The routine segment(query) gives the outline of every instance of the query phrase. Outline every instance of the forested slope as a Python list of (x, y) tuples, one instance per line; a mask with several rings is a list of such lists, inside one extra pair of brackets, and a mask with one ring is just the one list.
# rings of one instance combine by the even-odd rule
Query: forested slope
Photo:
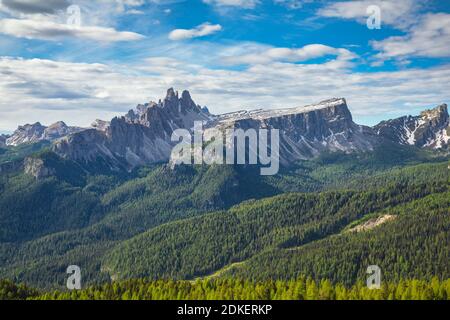
[(221, 276), (225, 277), (232, 276), (255, 279), (285, 279), (300, 274), (307, 274), (317, 279), (325, 278), (348, 285), (366, 277), (366, 270), (369, 265), (377, 265), (381, 268), (383, 280), (397, 282), (403, 279), (430, 279), (434, 276), (444, 279), (450, 278), (450, 192), (429, 195), (418, 200), (385, 209), (375, 214), (381, 216), (386, 214), (393, 215), (397, 218), (371, 230), (360, 232), (343, 232), (324, 239), (301, 246), (289, 248), (276, 248), (256, 256), (235, 268), (230, 269)]
[[(181, 166), (173, 170), (165, 165), (158, 165), (131, 172), (97, 172), (59, 158), (46, 150), (31, 156), (39, 157), (55, 168), (55, 176), (37, 180), (18, 171), (0, 175), (0, 278), (10, 278), (17, 282), (23, 281), (41, 287), (63, 287), (66, 279), (65, 268), (76, 263), (82, 268), (85, 284), (110, 281), (110, 276), (125, 277), (136, 275), (188, 278), (193, 278), (213, 273), (235, 261), (247, 261), (266, 253), (274, 254), (273, 250), (306, 244), (338, 233), (349, 224), (371, 214), (376, 214), (387, 208), (443, 192), (448, 185), (448, 163), (444, 158), (413, 148), (391, 148), (387, 146), (373, 153), (355, 154), (326, 154), (313, 161), (303, 161), (290, 168), (282, 168), (280, 174), (273, 177), (261, 177), (256, 166)], [(120, 264), (117, 260), (128, 245), (132, 249), (127, 257), (129, 265)], [(158, 261), (147, 257), (154, 253), (163, 258)], [(141, 245), (145, 247), (142, 255), (138, 255)], [(136, 265), (133, 260), (136, 255), (140, 260)], [(257, 270), (264, 276), (265, 270)]]
[[(448, 234), (450, 195), (447, 181), (413, 185), (398, 185), (376, 191), (337, 191), (315, 194), (288, 194), (257, 201), (250, 201), (226, 211), (163, 225), (153, 229), (119, 245), (105, 258), (104, 267), (114, 278), (125, 278), (142, 277), (188, 279), (209, 274), (235, 262), (244, 261), (260, 254), (267, 259), (255, 258), (254, 263), (245, 262), (239, 269), (246, 268), (242, 275), (248, 278), (291, 278), (302, 272), (320, 277), (348, 283), (356, 282), (362, 263), (376, 264), (379, 259), (371, 263), (364, 247), (354, 249), (350, 244), (347, 248), (344, 244), (329, 245), (329, 250), (345, 256), (348, 251), (349, 257), (338, 260), (331, 268), (315, 254), (308, 244), (321, 243), (319, 239), (331, 239), (351, 223), (368, 215), (382, 215), (385, 211), (395, 215), (402, 215), (407, 211), (412, 217), (398, 219), (395, 224), (403, 233), (397, 237), (395, 228), (386, 235), (374, 238), (378, 247), (373, 249), (376, 254), (383, 255), (382, 246), (396, 237), (410, 246), (400, 246), (392, 254), (395, 258), (387, 257), (383, 262), (390, 265), (392, 272), (396, 271), (402, 261), (398, 254), (412, 255), (421, 259), (410, 260), (413, 269), (402, 272), (399, 276), (414, 276), (414, 271), (420, 270), (420, 276), (430, 276), (437, 274), (448, 276)], [(268, 252), (303, 246), (310, 255), (290, 253), (286, 258), (263, 255)], [(309, 267), (291, 266), (291, 255)], [(416, 251), (421, 243), (425, 246), (426, 256)], [(421, 270), (428, 267), (435, 262), (435, 270)], [(414, 229), (415, 222), (420, 222), (421, 229)], [(330, 272), (317, 272), (328, 267)], [(318, 250), (327, 251), (318, 244)], [(353, 268), (344, 268), (347, 263)]]

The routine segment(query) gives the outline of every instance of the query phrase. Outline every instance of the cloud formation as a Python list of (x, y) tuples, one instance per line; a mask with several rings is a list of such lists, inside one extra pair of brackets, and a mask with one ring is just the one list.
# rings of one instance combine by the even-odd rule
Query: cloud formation
[(398, 36), (390, 37), (384, 40), (372, 42), (372, 46), (381, 53), (377, 55), (377, 59), (385, 60), (391, 58), (400, 58), (400, 59), (412, 57), (428, 57), (437, 58), (450, 57), (450, 14), (440, 13), (435, 14), (428, 14), (421, 18), (418, 25), (411, 29), (410, 33), (405, 36)]
[(420, 8), (421, 4), (414, 0), (404, 0), (400, 1), (394, 0), (359, 0), (355, 1), (344, 1), (331, 3), (318, 10), (318, 16), (333, 18), (357, 20), (360, 23), (365, 24), (368, 16), (367, 9), (369, 6), (376, 5), (380, 7), (381, 11), (381, 17), (382, 25), (389, 25), (403, 30), (408, 28), (416, 22), (417, 12)]
[(143, 38), (143, 36), (138, 33), (117, 31), (112, 28), (108, 28), (92, 26), (77, 26), (42, 20), (22, 19), (2, 19), (0, 22), (0, 33), (16, 37), (31, 39), (38, 39), (55, 41), (70, 37), (86, 39), (104, 42), (127, 41), (135, 41)]
[(310, 44), (298, 49), (278, 47), (266, 48), (260, 50), (256, 50), (252, 53), (240, 55), (236, 55), (228, 57), (224, 57), (223, 61), (227, 64), (231, 65), (250, 64), (264, 64), (276, 61), (283, 62), (300, 62), (331, 55), (339, 57), (339, 61), (348, 61), (357, 58), (357, 55), (346, 49), (340, 48), (335, 48), (321, 44)]
[(251, 108), (276, 108), (301, 106), (333, 97), (346, 97), (350, 107), (357, 120), (366, 116), (384, 118), (416, 113), (423, 108), (450, 101), (448, 86), (450, 79), (450, 65), (426, 69), (414, 69), (386, 72), (351, 72), (345, 64), (338, 63), (337, 59), (320, 64), (301, 64), (274, 62), (250, 66), (242, 70), (211, 69), (166, 57), (155, 57), (147, 59), (140, 64), (121, 68), (103, 64), (70, 63), (38, 59), (19, 59), (2, 57), (0, 61), (0, 130), (14, 130), (19, 124), (38, 121), (49, 124), (61, 120), (74, 125), (88, 126), (95, 118), (109, 119), (125, 112), (137, 104), (160, 98), (168, 87), (190, 90), (197, 103), (208, 106), (213, 113), (221, 113)]
[(192, 29), (176, 29), (170, 32), (169, 37), (170, 40), (176, 41), (190, 39), (200, 37), (202, 37), (213, 34), (222, 30), (222, 26), (218, 24), (214, 25), (208, 22), (206, 22)]
[[(0, 131), (12, 130), (20, 124), (38, 121), (48, 124), (62, 119), (73, 125), (87, 126), (96, 118), (108, 119), (125, 112), (136, 104), (160, 98), (168, 87), (190, 90), (196, 102), (209, 106), (212, 112), (221, 113), (247, 108), (271, 108), (300, 106), (333, 97), (346, 97), (356, 120), (368, 119), (371, 124), (378, 119), (416, 113), (423, 108), (450, 101), (448, 86), (450, 79), (450, 64), (435, 58), (448, 58), (450, 50), (449, 13), (425, 13), (417, 2), (411, 0), (397, 1), (389, 0), (323, 1), (318, 4), (322, 7), (313, 18), (321, 24), (332, 18), (365, 24), (369, 5), (380, 4), (382, 17), (382, 31), (348, 36), (344, 34), (321, 38), (320, 28), (314, 31), (315, 43), (308, 44), (309, 34), (293, 35), (300, 26), (291, 24), (295, 17), (305, 15), (304, 10), (290, 11), (311, 0), (272, 0), (268, 6), (262, 0), (203, 0), (212, 7), (202, 5), (201, 9), (215, 16), (222, 13), (219, 24), (205, 23), (191, 29), (173, 29), (174, 22), (183, 25), (192, 22), (192, 17), (180, 17), (181, 8), (188, 4), (182, 0), (76, 0), (82, 10), (82, 27), (67, 26), (66, 1), (0, 0), (1, 17), (9, 17), (0, 21), (0, 32), (11, 37), (0, 37), (2, 54), (46, 57), (41, 59), (0, 57)], [(396, 64), (388, 64), (386, 68), (372, 69), (365, 62), (380, 63), (389, 60), (405, 63), (411, 59), (412, 64), (396, 68)], [(63, 46), (53, 43), (23, 41), (22, 38), (47, 40), (86, 39), (93, 42), (73, 41)], [(144, 41), (136, 41), (122, 46), (110, 44), (111, 51), (105, 51), (103, 42), (142, 40), (142, 34), (118, 30), (130, 30), (149, 35)], [(276, 22), (273, 32), (249, 32), (255, 28), (274, 25), (273, 20), (283, 16), (286, 20)], [(367, 52), (362, 51), (372, 35), (386, 36), (371, 42)], [(223, 27), (228, 30), (214, 37), (195, 39), (218, 33)], [(332, 21), (340, 26), (353, 25), (344, 21)], [(152, 18), (158, 18), (159, 25), (148, 25)], [(269, 6), (277, 15), (263, 11)], [(248, 22), (250, 15), (259, 18)], [(98, 60), (103, 63), (84, 63)], [(421, 58), (418, 65), (415, 57)]]

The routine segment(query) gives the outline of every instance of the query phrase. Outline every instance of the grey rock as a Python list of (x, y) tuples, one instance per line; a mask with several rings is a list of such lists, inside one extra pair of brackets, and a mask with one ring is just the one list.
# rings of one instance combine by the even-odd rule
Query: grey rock
[(62, 157), (84, 163), (88, 163), (100, 160), (107, 163), (111, 169), (125, 168), (129, 170), (135, 167), (148, 164), (169, 161), (174, 144), (170, 139), (175, 128), (192, 129), (195, 121), (204, 121), (206, 130), (214, 128), (221, 130), (229, 128), (256, 129), (280, 129), (281, 136), (280, 147), (281, 163), (287, 165), (300, 159), (311, 159), (326, 151), (337, 151), (348, 152), (372, 150), (380, 140), (371, 128), (358, 125), (354, 123), (345, 99), (331, 99), (311, 106), (273, 110), (264, 110), (244, 111), (215, 116), (194, 103), (188, 91), (182, 92), (181, 96), (171, 88), (167, 92), (165, 99), (157, 103), (153, 102), (137, 106), (135, 110), (130, 110), (125, 116), (114, 118), (111, 122), (94, 125), (96, 129), (86, 130), (66, 137), (55, 142), (52, 149)]
[(414, 145), (418, 147), (424, 147), (436, 149), (442, 148), (448, 145), (450, 141), (450, 129), (449, 116), (446, 104), (442, 104), (433, 109), (424, 111), (418, 116), (406, 116), (395, 119), (382, 122), (375, 126), (374, 129), (378, 135), (396, 143), (404, 145)]
[(221, 128), (240, 128), (246, 130), (250, 128), (257, 130), (261, 128), (280, 130), (280, 163), (287, 165), (301, 159), (311, 159), (325, 152), (333, 152), (338, 151), (348, 153), (356, 151), (368, 151), (373, 150), (380, 140), (371, 128), (355, 124), (344, 98), (336, 98), (320, 102), (319, 104), (302, 107), (273, 110), (266, 110), (242, 111), (219, 116), (210, 126)]
[(97, 130), (102, 131), (106, 131), (110, 124), (110, 122), (108, 121), (106, 121), (98, 119), (91, 124), (91, 127), (96, 129)]
[(28, 124), (21, 126), (19, 126), (17, 130), (6, 140), (6, 144), (10, 146), (15, 146), (19, 145), (23, 143), (33, 143), (42, 140), (46, 127), (42, 125), (38, 122), (32, 124)]
[(29, 158), (25, 158), (24, 163), (24, 172), (27, 174), (31, 175), (37, 179), (37, 180), (41, 180), (45, 178), (49, 177), (55, 174), (55, 169), (45, 166), (45, 164), (43, 160), (39, 158), (27, 157)]
[(75, 127), (71, 127), (67, 126), (64, 122), (60, 121), (53, 124), (48, 127), (44, 126), (39, 122), (32, 124), (27, 124), (23, 126), (19, 126), (17, 130), (9, 137), (6, 140), (6, 145), (11, 146), (17, 146), (24, 143), (34, 143), (45, 140), (49, 141), (53, 141), (60, 138), (76, 132), (82, 131), (82, 128)]
[(166, 98), (158, 103), (153, 102), (143, 105), (138, 105), (135, 110), (130, 110), (125, 116), (112, 119), (110, 123), (102, 126), (103, 130), (91, 129), (70, 135), (55, 142), (52, 149), (62, 157), (84, 163), (100, 160), (109, 165), (111, 169), (119, 169), (124, 168), (128, 169), (147, 164), (169, 161), (173, 144), (171, 137), (174, 130), (181, 128), (191, 129), (196, 121), (206, 121), (210, 118), (192, 100), (188, 91), (184, 91), (181, 96), (171, 88), (167, 92)]
[(55, 141), (52, 148), (61, 157), (89, 165), (93, 162), (100, 161), (114, 170), (130, 170), (139, 166), (170, 161), (172, 150), (176, 143), (170, 140), (175, 129), (185, 129), (192, 130), (195, 121), (202, 121), (206, 130), (218, 129), (222, 131), (232, 128), (239, 129), (280, 129), (280, 162), (284, 165), (289, 165), (301, 159), (312, 159), (325, 152), (364, 152), (374, 150), (377, 145), (387, 140), (395, 143), (437, 148), (447, 144), (449, 139), (449, 118), (446, 105), (442, 105), (434, 109), (425, 111), (418, 117), (409, 116), (383, 122), (373, 128), (356, 124), (353, 120), (345, 99), (337, 98), (302, 107), (268, 110), (241, 111), (219, 115), (213, 115), (193, 101), (188, 91), (183, 91), (181, 95), (171, 87), (163, 100), (141, 104), (123, 116), (114, 118), (109, 122), (98, 120), (92, 125), (93, 128), (68, 135)]

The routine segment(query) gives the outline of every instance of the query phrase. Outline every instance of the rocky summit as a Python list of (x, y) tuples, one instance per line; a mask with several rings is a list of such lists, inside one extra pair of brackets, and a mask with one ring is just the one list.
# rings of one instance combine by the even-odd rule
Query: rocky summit
[(310, 159), (325, 151), (340, 151), (347, 152), (372, 150), (379, 140), (371, 128), (358, 125), (354, 123), (345, 99), (332, 99), (313, 105), (303, 107), (272, 110), (243, 111), (220, 115), (211, 115), (207, 108), (202, 108), (193, 101), (188, 91), (184, 91), (181, 96), (171, 88), (163, 100), (139, 105), (122, 117), (115, 118), (110, 122), (96, 121), (91, 129), (68, 136), (55, 142), (53, 150), (62, 157), (85, 163), (100, 161), (107, 164), (114, 169), (124, 168), (129, 169), (142, 165), (169, 161), (174, 143), (170, 140), (174, 129), (192, 129), (195, 121), (203, 121), (206, 129), (217, 128), (222, 130), (230, 127), (245, 129), (254, 128), (281, 129), (281, 142), (280, 147), (281, 163), (286, 165), (300, 159)]
[(443, 104), (433, 109), (424, 111), (418, 116), (406, 116), (399, 118), (382, 122), (374, 127), (377, 134), (390, 140), (403, 145), (413, 145), (419, 147), (428, 147), (438, 149), (448, 145), (450, 140), (450, 127), (449, 116), (446, 104)]
[(325, 152), (363, 152), (372, 150), (380, 143), (387, 140), (395, 143), (415, 145), (421, 147), (441, 148), (449, 144), (447, 105), (442, 105), (434, 109), (425, 111), (418, 117), (409, 116), (383, 122), (373, 128), (355, 124), (345, 98), (336, 98), (324, 101), (317, 104), (300, 107), (271, 110), (240, 111), (219, 115), (212, 115), (207, 108), (201, 107), (193, 101), (188, 91), (183, 91), (181, 96), (172, 88), (167, 91), (166, 97), (162, 100), (139, 105), (123, 116), (107, 121), (97, 120), (90, 129), (66, 136), (54, 143), (53, 150), (62, 157), (84, 163), (100, 161), (113, 169), (130, 169), (143, 165), (169, 161), (174, 144), (171, 140), (173, 131), (180, 128), (192, 130), (195, 121), (202, 121), (206, 130), (213, 129), (276, 129), (280, 129), (280, 161), (284, 166), (301, 159), (311, 159)]
[(374, 146), (379, 143), (379, 139), (371, 128), (355, 124), (344, 98), (335, 98), (312, 105), (302, 107), (271, 110), (242, 111), (219, 116), (208, 126), (223, 128), (231, 127), (245, 129), (252, 128), (256, 130), (260, 128), (280, 130), (280, 160), (282, 164), (289, 165), (292, 161), (311, 159), (326, 151), (333, 152), (338, 151), (345, 152), (373, 150)]
[(110, 123), (96, 121), (94, 128), (71, 135), (56, 142), (53, 148), (55, 152), (65, 158), (85, 163), (100, 161), (107, 164), (113, 169), (125, 168), (130, 169), (142, 165), (168, 161), (170, 156), (173, 145), (171, 137), (173, 131), (180, 128), (189, 129), (193, 127), (195, 121), (209, 121), (210, 117), (202, 108), (194, 103), (188, 91), (184, 91), (181, 96), (171, 88), (167, 92), (167, 96), (161, 101), (138, 105), (135, 110), (130, 110), (125, 116), (113, 118)]
[(60, 121), (47, 127), (38, 122), (33, 124), (27, 124), (23, 126), (19, 126), (17, 130), (9, 137), (6, 139), (5, 144), (9, 146), (17, 146), (21, 144), (28, 143), (34, 143), (45, 140), (49, 141), (53, 141), (60, 138), (79, 131), (84, 129), (76, 127), (71, 127), (67, 126), (64, 122)]

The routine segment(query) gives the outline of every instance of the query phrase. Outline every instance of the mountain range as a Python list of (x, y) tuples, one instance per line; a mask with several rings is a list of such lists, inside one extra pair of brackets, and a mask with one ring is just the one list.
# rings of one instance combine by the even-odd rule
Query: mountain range
[[(365, 281), (367, 265), (377, 264), (383, 271), (383, 280), (397, 282), (406, 279), (448, 279), (450, 275), (450, 207), (448, 134), (449, 118), (446, 104), (419, 114), (382, 122), (374, 127), (357, 125), (353, 120), (345, 99), (333, 99), (309, 106), (283, 109), (243, 111), (215, 116), (195, 103), (187, 90), (180, 95), (170, 88), (163, 100), (138, 106), (123, 116), (108, 121), (96, 120), (90, 128), (71, 128), (60, 122), (47, 128), (39, 124), (21, 127), (9, 137), (2, 136), (0, 151), (0, 276), (16, 282), (26, 282), (40, 288), (65, 288), (67, 265), (80, 265), (84, 285), (130, 279), (181, 279), (185, 280), (227, 278), (259, 280), (294, 279), (301, 275), (317, 280), (328, 279), (336, 284), (352, 285)], [(181, 165), (173, 167), (168, 163), (173, 145), (171, 134), (178, 128), (191, 130), (195, 121), (202, 121), (206, 129), (280, 129), (280, 152), (282, 167), (277, 175), (261, 177), (258, 165)]]
[(66, 136), (83, 130), (82, 128), (76, 127), (71, 127), (67, 126), (64, 122), (60, 121), (47, 127), (42, 125), (38, 122), (33, 124), (28, 124), (21, 126), (10, 136), (3, 135), (3, 141), (6, 146), (17, 146), (21, 144), (28, 143), (33, 143), (45, 140), (49, 141), (53, 141)]
[(220, 115), (213, 115), (193, 101), (188, 91), (183, 91), (181, 96), (170, 87), (164, 100), (139, 105), (125, 115), (108, 121), (96, 120), (90, 128), (69, 127), (63, 122), (58, 122), (48, 127), (43, 126), (39, 123), (21, 126), (9, 137), (3, 136), (1, 141), (8, 146), (16, 146), (45, 140), (53, 142), (51, 149), (61, 157), (88, 166), (93, 163), (100, 163), (113, 170), (131, 170), (137, 167), (169, 161), (174, 144), (171, 140), (172, 132), (177, 129), (192, 129), (195, 121), (202, 121), (206, 130), (213, 128), (223, 130), (232, 128), (239, 129), (281, 129), (280, 162), (287, 166), (299, 160), (312, 159), (325, 152), (363, 152), (372, 150), (386, 140), (401, 145), (412, 145), (423, 148), (446, 149), (450, 141), (450, 125), (447, 105), (443, 104), (433, 109), (424, 111), (418, 116), (406, 116), (396, 119), (384, 121), (373, 127), (364, 126), (354, 123), (345, 99), (337, 98), (302, 107), (268, 110), (239, 111)]

